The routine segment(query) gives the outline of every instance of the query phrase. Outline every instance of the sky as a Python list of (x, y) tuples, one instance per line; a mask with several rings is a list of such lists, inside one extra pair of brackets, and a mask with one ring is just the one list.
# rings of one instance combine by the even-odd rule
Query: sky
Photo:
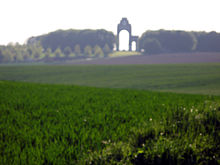
[(115, 34), (117, 33), (117, 25), (120, 21), (122, 17), (127, 17), (129, 22), (132, 26), (132, 35), (137, 35), (141, 36), (146, 30), (160, 30), (158, 29), (173, 30), (200, 31), (208, 31), (206, 32), (215, 31), (220, 32), (220, 0), (0, 0), (0, 45), (4, 45), (13, 42), (18, 42), (22, 44), (30, 37), (45, 34), (60, 29), (105, 29), (111, 31)]

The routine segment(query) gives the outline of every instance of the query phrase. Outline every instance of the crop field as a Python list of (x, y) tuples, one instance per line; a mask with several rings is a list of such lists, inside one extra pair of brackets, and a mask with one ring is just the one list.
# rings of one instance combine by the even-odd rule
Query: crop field
[(165, 54), (145, 55), (141, 55), (135, 52), (125, 52), (121, 51), (123, 52), (113, 52), (115, 53), (109, 55), (110, 58), (98, 58), (94, 59), (84, 60), (67, 61), (66, 63), (73, 64), (84, 64), (109, 65), (121, 65), (140, 64), (185, 64), (206, 63), (220, 63), (220, 53), (203, 52), (191, 53), (171, 53)]
[(177, 64), (139, 65), (13, 65), (0, 65), (0, 164), (129, 164), (220, 164), (220, 64), (211, 64)]
[(82, 87), (71, 85), (56, 85), (21, 82), (16, 82), (0, 81), (0, 164), (144, 164), (161, 164), (165, 163), (172, 164), (218, 164), (220, 153), (220, 96), (196, 95), (154, 92), (128, 89), (110, 89), (104, 88)]
[(216, 64), (169, 64), (147, 65), (74, 65), (32, 65), (0, 66), (0, 80), (6, 80), (19, 81), (43, 83), (56, 84), (71, 84), (83, 86), (117, 88), (127, 88), (138, 89), (176, 92), (183, 93), (192, 93), (203, 94), (220, 95), (220, 63)]

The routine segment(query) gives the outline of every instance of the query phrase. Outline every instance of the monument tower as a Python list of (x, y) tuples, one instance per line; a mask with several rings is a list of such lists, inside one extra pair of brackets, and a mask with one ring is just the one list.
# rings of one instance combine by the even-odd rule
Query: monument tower
[(135, 42), (136, 44), (136, 51), (138, 51), (138, 36), (132, 36), (132, 32), (131, 23), (130, 25), (127, 19), (128, 18), (122, 18), (120, 22), (117, 27), (117, 39), (116, 43), (117, 41), (116, 46), (118, 52), (119, 50), (119, 35), (120, 31), (124, 30), (128, 31), (129, 35), (129, 51), (132, 51), (132, 42)]

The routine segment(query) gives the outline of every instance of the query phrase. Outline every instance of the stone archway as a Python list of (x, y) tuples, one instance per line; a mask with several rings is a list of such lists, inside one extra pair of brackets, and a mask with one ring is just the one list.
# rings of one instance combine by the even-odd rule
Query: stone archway
[(138, 51), (138, 36), (131, 36), (131, 43), (134, 42), (136, 43), (136, 51)]
[(136, 44), (136, 51), (138, 51), (138, 36), (132, 36), (131, 25), (128, 21), (127, 18), (122, 18), (122, 19), (118, 25), (117, 30), (117, 35), (116, 48), (118, 52), (119, 50), (119, 35), (120, 31), (124, 30), (128, 31), (129, 35), (129, 51), (132, 51), (132, 42), (134, 41)]

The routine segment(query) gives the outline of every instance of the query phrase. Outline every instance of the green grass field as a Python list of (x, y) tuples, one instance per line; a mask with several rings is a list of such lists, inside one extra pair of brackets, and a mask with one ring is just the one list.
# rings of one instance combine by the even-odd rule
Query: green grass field
[(220, 64), (180, 64), (176, 65), (123, 65), (119, 66), (81, 65), (0, 65), (0, 164), (118, 164), (170, 164), (174, 165), (197, 164), (220, 164)]
[(98, 87), (119, 88), (126, 88), (150, 90), (165, 91), (184, 93), (194, 93), (203, 94), (220, 95), (220, 64), (168, 64), (164, 65), (122, 65), (117, 66), (111, 65), (107, 66), (93, 65), (77, 65), (36, 65), (32, 66), (28, 65), (7, 66), (0, 66), (0, 80), (5, 80), (22, 81), (55, 84), (73, 84), (77, 85)]
[(194, 95), (154, 92), (124, 89), (111, 89), (103, 88), (81, 87), (70, 85), (52, 85), (29, 83), (0, 81), (0, 164), (165, 164), (219, 164), (220, 151), (220, 133), (219, 129), (220, 121), (220, 96)]

